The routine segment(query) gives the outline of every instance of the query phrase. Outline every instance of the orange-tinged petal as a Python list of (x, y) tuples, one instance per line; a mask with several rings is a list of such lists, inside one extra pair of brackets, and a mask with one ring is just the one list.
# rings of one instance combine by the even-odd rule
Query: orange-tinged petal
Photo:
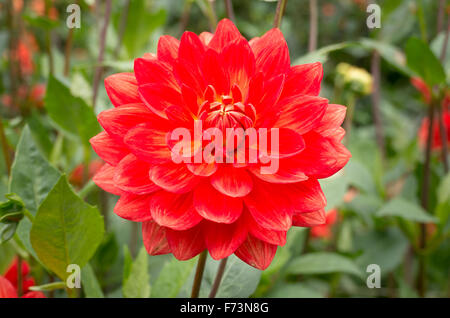
[(151, 255), (159, 255), (166, 254), (170, 253), (170, 248), (167, 241), (166, 236), (166, 228), (160, 226), (154, 221), (148, 221), (142, 223), (142, 232), (144, 245), (147, 251)]
[(246, 240), (238, 249), (235, 254), (242, 260), (251, 266), (258, 268), (256, 269), (265, 270), (269, 266), (272, 260), (276, 253), (277, 245), (270, 244), (256, 238), (249, 234)]

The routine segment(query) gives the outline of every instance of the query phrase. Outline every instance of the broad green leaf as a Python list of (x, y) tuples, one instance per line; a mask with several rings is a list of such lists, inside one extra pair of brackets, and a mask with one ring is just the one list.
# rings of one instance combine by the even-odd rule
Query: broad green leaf
[(340, 273), (345, 273), (354, 275), (360, 277), (362, 276), (362, 271), (351, 259), (338, 254), (329, 252), (317, 252), (307, 254), (294, 258), (288, 266), (286, 271), (290, 274), (317, 274)]
[(318, 291), (307, 286), (303, 283), (287, 283), (279, 285), (268, 293), (267, 297), (274, 298), (320, 298), (324, 296)]
[(104, 295), (101, 289), (101, 288), (94, 271), (89, 263), (88, 263), (82, 268), (81, 275), (81, 281), (85, 295), (88, 298), (104, 298)]
[(408, 240), (398, 228), (389, 228), (385, 231), (372, 231), (360, 236), (355, 237), (354, 241), (357, 249), (362, 251), (362, 255), (358, 257), (355, 261), (361, 268), (365, 268), (370, 264), (376, 264), (380, 266), (382, 276), (386, 275), (395, 269), (399, 265), (401, 264), (408, 249)]
[(339, 43), (326, 46), (319, 49), (315, 51), (307, 53), (306, 55), (302, 56), (295, 60), (292, 64), (295, 65), (310, 63), (318, 62), (325, 63), (328, 59), (328, 55), (333, 52), (336, 51), (348, 48), (349, 47), (353, 46), (357, 43), (355, 42), (341, 42), (343, 43)]
[(445, 72), (439, 60), (434, 53), (433, 53), (428, 45), (419, 39), (415, 38), (410, 38), (407, 43), (405, 48), (407, 60), (408, 67), (412, 70), (419, 76), (431, 87), (437, 84), (441, 84), (445, 82), (446, 78)]
[(150, 277), (148, 271), (148, 255), (144, 247), (142, 247), (138, 255), (132, 264), (126, 279), (124, 280), (122, 292), (124, 297), (129, 298), (146, 298), (150, 297), (151, 288), (150, 285)]
[(45, 106), (50, 117), (57, 126), (70, 136), (78, 138), (87, 145), (89, 144), (89, 139), (100, 131), (100, 127), (98, 123), (94, 112), (92, 108), (88, 106), (82, 98), (73, 96), (68, 87), (54, 77), (50, 76), (47, 87), (45, 99)]
[[(445, 31), (443, 31), (437, 36), (435, 38), (430, 45), (430, 47), (436, 56), (440, 58), (442, 53), (443, 46), (445, 42)], [(447, 80), (450, 76), (450, 41), (448, 42), (447, 43), (447, 48), (446, 50), (443, 65), (444, 63), (444, 68), (447, 74)]]
[[(60, 174), (44, 157), (40, 152), (37, 146), (28, 126), (24, 126), (17, 148), (15, 158), (11, 171), (11, 177), (9, 187), (9, 191), (15, 193), (20, 196), (29, 212), (34, 216), (38, 207), (59, 179)], [(31, 222), (25, 217), (19, 224), (17, 230), (18, 236), (28, 251), (37, 259), (37, 256), (30, 242), (30, 236)]]
[(93, 255), (102, 240), (104, 233), (104, 225), (103, 218), (100, 214), (97, 208), (86, 203), (76, 195), (68, 183), (65, 175), (62, 175), (56, 184), (42, 203), (39, 208), (33, 223), (30, 234), (31, 243), (37, 255), (43, 264), (58, 275), (64, 281), (68, 275), (66, 271), (68, 265), (73, 264), (83, 267)]
[(11, 242), (7, 242), (9, 243), (0, 244), (0, 273), (4, 274), (7, 269), (8, 269), (12, 262), (16, 253), (14, 248)]
[(339, 173), (331, 177), (324, 179), (319, 180), (321, 186), (327, 200), (327, 204), (326, 209), (330, 209), (335, 208), (343, 202), (343, 199), (349, 185), (349, 179), (345, 173), (339, 172)]
[(380, 217), (387, 216), (396, 216), (405, 219), (413, 221), (429, 223), (434, 223), (437, 221), (436, 218), (427, 213), (423, 208), (416, 204), (410, 202), (402, 198), (395, 198), (390, 201), (383, 206), (378, 212), (377, 210), (376, 216)]
[(348, 179), (348, 183), (367, 193), (376, 193), (376, 187), (374, 182), (373, 177), (367, 167), (361, 163), (354, 159), (351, 159), (346, 166), (344, 172)]
[[(261, 272), (245, 263), (234, 255), (228, 257), (227, 263), (220, 286), (215, 297), (222, 298), (246, 298), (253, 294), (260, 280)], [(209, 257), (208, 256), (202, 282), (200, 293), (199, 297), (208, 297), (215, 279), (220, 261), (216, 261)], [(178, 296), (181, 297), (189, 297), (191, 290), (195, 273), (195, 267), (186, 283)]]
[(151, 296), (157, 298), (173, 298), (177, 296), (189, 277), (196, 263), (196, 259), (192, 259), (188, 261), (181, 262), (174, 258), (173, 258), (164, 265), (157, 279), (152, 287), (152, 292)]

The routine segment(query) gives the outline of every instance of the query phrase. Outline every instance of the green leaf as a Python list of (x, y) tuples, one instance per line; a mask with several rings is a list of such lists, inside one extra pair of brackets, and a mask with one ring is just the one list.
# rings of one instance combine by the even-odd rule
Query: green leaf
[(150, 285), (150, 277), (148, 271), (148, 254), (143, 246), (135, 260), (132, 264), (126, 279), (124, 280), (123, 287), (123, 296), (127, 298), (146, 298), (150, 297), (151, 288)]
[(55, 28), (59, 26), (59, 22), (57, 21), (44, 16), (39, 16), (33, 15), (35, 16), (29, 15), (23, 15), (24, 20), (27, 21), (30, 26), (39, 28), (43, 30), (48, 31)]
[(44, 265), (54, 272), (64, 281), (68, 275), (66, 269), (69, 264), (76, 264), (81, 267), (87, 263), (94, 253), (101, 242), (104, 234), (104, 225), (103, 218), (100, 214), (97, 208), (86, 203), (76, 195), (68, 183), (65, 175), (62, 175), (56, 184), (42, 203), (39, 208), (33, 223), (30, 234), (31, 243), (37, 255)]
[[(9, 191), (17, 194), (23, 201), (27, 210), (34, 216), (38, 207), (59, 179), (60, 174), (44, 157), (40, 152), (32, 135), (28, 126), (24, 126), (17, 148), (15, 158), (11, 171), (11, 177), (9, 187)], [(31, 222), (25, 217), (19, 224), (17, 230), (18, 237), (22, 242), (27, 250), (37, 259), (37, 255), (34, 251), (30, 242), (30, 236)]]
[(346, 166), (344, 171), (348, 179), (348, 183), (367, 193), (376, 193), (376, 187), (374, 182), (373, 177), (367, 167), (361, 163), (354, 159), (351, 159)]
[(17, 228), (17, 223), (9, 223), (5, 224), (1, 224), (0, 227), (0, 244), (3, 244), (8, 241), (13, 237), (16, 232)]
[[(245, 298), (252, 295), (259, 283), (262, 272), (250, 266), (242, 261), (234, 255), (230, 255), (228, 259), (221, 283), (216, 295), (219, 298)], [(218, 267), (220, 262), (208, 257), (202, 281), (202, 283), (199, 297), (208, 297), (217, 273)], [(184, 285), (182, 290), (178, 296), (181, 297), (189, 297), (193, 282), (195, 273), (193, 269), (187, 284)]]
[(286, 271), (290, 274), (317, 274), (340, 273), (345, 273), (354, 275), (362, 278), (362, 270), (355, 264), (353, 260), (338, 254), (329, 252), (318, 252), (307, 254), (294, 258), (288, 266)]
[(188, 261), (181, 262), (174, 258), (173, 258), (164, 265), (157, 279), (152, 287), (152, 292), (151, 297), (160, 298), (173, 298), (177, 296), (189, 277), (196, 263), (196, 259), (192, 259)]
[(407, 43), (405, 48), (407, 60), (407, 66), (411, 69), (427, 83), (430, 87), (435, 85), (440, 84), (445, 82), (446, 78), (445, 72), (442, 65), (437, 57), (433, 53), (428, 45), (419, 39), (415, 38), (410, 38)]
[(339, 43), (326, 46), (319, 49), (315, 51), (313, 51), (295, 60), (292, 64), (295, 65), (310, 63), (318, 62), (325, 63), (328, 59), (329, 54), (335, 51), (341, 50), (355, 45), (357, 43), (355, 42), (341, 42), (343, 43)]
[(85, 295), (88, 298), (104, 298), (104, 295), (101, 289), (100, 285), (94, 272), (94, 271), (89, 263), (88, 263), (82, 268), (81, 275), (81, 281)]
[(310, 287), (305, 286), (303, 282), (299, 283), (290, 283), (282, 284), (278, 286), (268, 293), (267, 297), (274, 298), (320, 298), (324, 296), (318, 291)]
[(73, 96), (68, 87), (54, 77), (50, 76), (47, 87), (45, 99), (45, 106), (50, 117), (56, 125), (68, 135), (68, 136), (78, 138), (85, 144), (89, 146), (89, 139), (95, 135), (101, 130), (94, 112), (92, 108), (88, 106), (82, 98)]
[(377, 217), (390, 216), (395, 216), (400, 217), (404, 219), (419, 222), (430, 223), (434, 223), (438, 220), (426, 212), (423, 208), (416, 204), (410, 202), (402, 198), (395, 198), (390, 201), (383, 206), (376, 214)]
[(13, 244), (9, 243), (5, 243), (7, 244), (0, 244), (0, 273), (5, 273), (6, 271), (10, 266), (16, 254), (16, 252), (13, 246)]
[(20, 197), (13, 193), (4, 195), (8, 200), (0, 203), (0, 222), (6, 223), (19, 222), (23, 218), (24, 212), (24, 204)]

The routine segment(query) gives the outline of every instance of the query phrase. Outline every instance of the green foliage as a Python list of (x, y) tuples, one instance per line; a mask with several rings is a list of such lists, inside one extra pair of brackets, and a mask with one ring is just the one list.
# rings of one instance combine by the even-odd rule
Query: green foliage
[(123, 289), (122, 287), (123, 296), (127, 298), (149, 298), (151, 292), (150, 281), (150, 277), (148, 271), (148, 255), (144, 247), (142, 247), (139, 252), (139, 253), (134, 262), (131, 260), (131, 256), (128, 257), (127, 266), (125, 267), (124, 274)]
[(196, 258), (183, 262), (179, 261), (173, 258), (164, 265), (155, 282), (152, 287), (152, 292), (151, 297), (167, 297), (172, 298), (177, 296), (189, 277), (196, 263)]
[(91, 206), (83, 201), (74, 193), (65, 176), (61, 176), (59, 180), (39, 207), (31, 229), (30, 236), (31, 243), (38, 257), (45, 266), (51, 270), (64, 281), (68, 275), (66, 270), (68, 265), (73, 264), (83, 267), (90, 259), (103, 238), (104, 230), (103, 218), (95, 207)]
[(436, 218), (430, 215), (418, 205), (410, 202), (402, 198), (395, 198), (384, 205), (376, 214), (378, 217), (387, 216), (393, 216), (400, 217), (404, 219), (414, 221), (428, 223), (433, 223), (438, 222)]
[(50, 76), (48, 83), (45, 99), (45, 107), (50, 117), (57, 126), (69, 136), (77, 138), (82, 142), (87, 145), (89, 144), (89, 139), (100, 131), (100, 127), (98, 123), (93, 109), (87, 105), (83, 99), (79, 97), (74, 97), (71, 93), (69, 88), (60, 81), (54, 77)]

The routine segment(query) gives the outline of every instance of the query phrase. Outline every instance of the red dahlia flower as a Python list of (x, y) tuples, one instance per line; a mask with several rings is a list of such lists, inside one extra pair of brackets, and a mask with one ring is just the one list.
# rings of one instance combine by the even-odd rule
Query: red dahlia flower
[[(438, 150), (442, 148), (442, 140), (440, 132), (439, 122), (436, 118), (433, 123), (432, 140), (432, 144), (431, 148), (434, 150)], [(429, 118), (424, 118), (419, 129), (418, 135), (420, 147), (424, 148), (425, 147), (427, 140), (429, 125)], [(444, 128), (446, 134), (445, 138), (447, 139), (447, 143), (450, 143), (450, 111), (446, 111), (441, 115), (443, 116)]]
[[(272, 29), (261, 37), (246, 41), (230, 20), (221, 20), (214, 35), (205, 31), (200, 36), (186, 31), (179, 40), (167, 35), (160, 38), (156, 54), (147, 54), (135, 60), (133, 73), (122, 73), (109, 76), (105, 81), (106, 92), (115, 108), (103, 112), (97, 117), (105, 131), (92, 138), (91, 143), (95, 151), (106, 163), (93, 179), (97, 185), (107, 191), (121, 196), (114, 210), (117, 215), (131, 221), (142, 222), (144, 244), (150, 255), (172, 253), (179, 260), (190, 259), (206, 249), (215, 260), (222, 259), (234, 253), (245, 262), (259, 269), (265, 269), (274, 257), (277, 247), (285, 244), (287, 232), (291, 226), (311, 226), (324, 223), (326, 199), (317, 180), (333, 175), (347, 163), (351, 155), (341, 142), (345, 132), (340, 126), (345, 116), (345, 106), (329, 104), (327, 100), (318, 96), (323, 73), (321, 63), (291, 66), (287, 45), (279, 29)], [(261, 132), (265, 128), (279, 132), (279, 149), (272, 148), (265, 158), (279, 158), (279, 169), (271, 174), (262, 174), (263, 154), (258, 145), (246, 141), (244, 149), (257, 149), (261, 160), (232, 163), (218, 161), (175, 163), (173, 159), (180, 156), (167, 137), (176, 129), (182, 127), (191, 132), (198, 121), (205, 127), (223, 131), (230, 128), (253, 128)], [(190, 146), (196, 155), (207, 147), (194, 141)], [(225, 156), (234, 158), (242, 148), (234, 148), (229, 153), (228, 140)], [(225, 149), (215, 146), (212, 152), (216, 158)]]
[[(18, 261), (16, 257), (13, 262), (7, 270), (4, 276), (0, 276), (0, 298), (17, 298), (18, 280)], [(33, 291), (29, 291), (30, 287), (35, 285), (35, 282), (33, 278), (29, 276), (30, 272), (30, 268), (27, 262), (23, 261), (21, 267), (23, 280), (22, 285), (22, 290), (24, 294), (21, 298), (45, 298), (45, 295), (41, 292)]]

